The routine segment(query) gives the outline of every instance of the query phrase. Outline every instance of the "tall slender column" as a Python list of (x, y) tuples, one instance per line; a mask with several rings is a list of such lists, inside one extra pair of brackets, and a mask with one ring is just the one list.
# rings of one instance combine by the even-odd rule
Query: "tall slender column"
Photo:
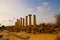
[(21, 20), (20, 19), (21, 25), (22, 28), (22, 18), (20, 18)]
[(29, 14), (28, 17), (29, 15), (29, 27), (31, 27), (31, 16), (33, 15)]
[(23, 28), (24, 26), (24, 17), (23, 19)]
[(35, 28), (36, 25), (36, 15), (33, 15), (33, 24)]
[(26, 16), (26, 28), (28, 24), (28, 16)]

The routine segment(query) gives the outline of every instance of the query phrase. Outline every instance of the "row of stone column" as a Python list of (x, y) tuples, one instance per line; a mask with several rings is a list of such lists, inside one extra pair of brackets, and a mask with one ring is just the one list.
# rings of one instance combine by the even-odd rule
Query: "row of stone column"
[[(24, 18), (26, 19), (22, 18), (19, 18), (21, 19), (16, 21), (18, 22), (19, 20), (19, 23), (17, 23), (21, 25), (19, 26), (27, 26), (31, 27), (32, 23), (32, 16), (31, 18), (32, 15), (30, 13), (29, 15)], [(36, 15), (33, 15), (33, 26), (36, 26)], [(29, 22), (29, 26), (28, 24)], [(28, 20), (28, 18), (29, 18), (29, 19)], [(16, 25), (16, 24), (15, 23), (15, 25)]]
[[(31, 16), (32, 16), (30, 13), (27, 17), (26, 15), (26, 27), (28, 25), (27, 21), (28, 23), (28, 17), (29, 15), (29, 25), (31, 28), (32, 23), (31, 19), (32, 20)], [(36, 15), (33, 15), (33, 22), (33, 26), (36, 26)]]

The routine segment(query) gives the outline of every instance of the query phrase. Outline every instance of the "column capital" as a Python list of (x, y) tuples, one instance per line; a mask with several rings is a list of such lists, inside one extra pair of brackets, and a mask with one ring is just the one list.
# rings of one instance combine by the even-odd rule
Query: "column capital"
[(32, 16), (32, 14), (27, 15), (30, 16)]
[(22, 19), (22, 18), (23, 17), (19, 18)]
[(26, 17), (28, 17), (27, 15)]
[(20, 19), (17, 19), (17, 23), (19, 20)]

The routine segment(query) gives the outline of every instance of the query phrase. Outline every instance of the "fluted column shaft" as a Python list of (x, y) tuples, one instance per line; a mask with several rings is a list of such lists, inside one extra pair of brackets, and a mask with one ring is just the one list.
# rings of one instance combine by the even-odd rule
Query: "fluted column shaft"
[(33, 24), (35, 28), (36, 25), (36, 15), (33, 15)]
[(22, 27), (22, 18), (20, 18), (21, 25)]
[(28, 16), (26, 16), (26, 28), (28, 24)]
[(29, 18), (29, 27), (31, 27), (31, 17), (32, 15), (30, 13)]
[(23, 19), (23, 28), (24, 26), (24, 17)]

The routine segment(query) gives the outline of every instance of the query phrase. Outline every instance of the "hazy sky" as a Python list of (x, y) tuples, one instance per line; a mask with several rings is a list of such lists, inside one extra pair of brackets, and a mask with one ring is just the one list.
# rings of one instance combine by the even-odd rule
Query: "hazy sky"
[(60, 0), (0, 0), (0, 24), (5, 25), (13, 25), (16, 19), (21, 17), (25, 18), (26, 15), (30, 14), (34, 15), (35, 13), (37, 17), (37, 23), (44, 23), (42, 22), (49, 23), (54, 23), (55, 17), (54, 19), (54, 15), (58, 13), (59, 11), (60, 13)]

